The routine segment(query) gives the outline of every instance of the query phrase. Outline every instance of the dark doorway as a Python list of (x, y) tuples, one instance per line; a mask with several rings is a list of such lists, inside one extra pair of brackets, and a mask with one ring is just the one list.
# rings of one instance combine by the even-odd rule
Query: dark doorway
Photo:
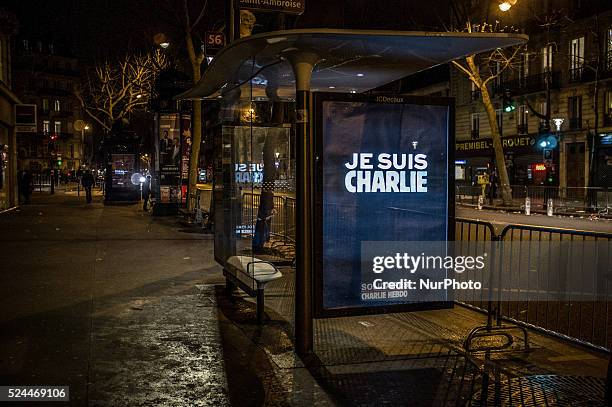
[(567, 143), (566, 151), (567, 187), (576, 187), (581, 188), (585, 187), (585, 142), (580, 142), (576, 143)]

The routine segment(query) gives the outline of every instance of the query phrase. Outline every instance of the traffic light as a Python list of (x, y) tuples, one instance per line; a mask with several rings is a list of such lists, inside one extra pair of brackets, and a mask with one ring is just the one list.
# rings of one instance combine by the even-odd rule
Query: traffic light
[(515, 110), (516, 108), (515, 102), (512, 99), (509, 92), (505, 91), (502, 97), (502, 100), (503, 108), (506, 113), (509, 113)]

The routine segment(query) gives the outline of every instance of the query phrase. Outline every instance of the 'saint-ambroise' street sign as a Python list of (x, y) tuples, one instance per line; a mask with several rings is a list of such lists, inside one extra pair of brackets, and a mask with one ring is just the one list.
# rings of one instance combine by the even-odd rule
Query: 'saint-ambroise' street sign
[(266, 11), (279, 12), (291, 14), (302, 14), (305, 9), (305, 0), (238, 0), (238, 7), (241, 8), (259, 11)]

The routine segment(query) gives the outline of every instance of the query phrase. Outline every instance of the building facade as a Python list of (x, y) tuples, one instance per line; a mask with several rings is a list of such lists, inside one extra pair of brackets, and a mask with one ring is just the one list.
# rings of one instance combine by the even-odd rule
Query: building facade
[[(508, 12), (494, 18), (502, 19), (504, 25), (512, 26), (529, 35), (529, 42), (512, 63), (512, 69), (505, 70), (491, 81), (488, 87), (495, 108), (497, 124), (500, 130), (510, 182), (514, 185), (551, 185), (565, 188), (612, 187), (612, 7), (607, 2), (562, 0), (554, 1), (519, 0)], [(475, 184), (477, 175), (494, 167), (494, 161), (490, 127), (479, 92), (463, 72), (453, 68), (450, 73), (450, 90), (456, 101), (456, 150), (458, 183)], [(504, 99), (511, 108), (504, 110)], [(500, 68), (491, 66), (492, 72)]]
[(12, 80), (10, 44), (12, 35), (17, 25), (16, 19), (9, 13), (0, 8), (0, 211), (16, 206), (18, 202), (18, 188), (15, 129), (14, 116), (15, 105), (19, 103), (19, 99), (11, 89)]
[(27, 38), (19, 38), (15, 43), (14, 73), (15, 91), (24, 103), (37, 105), (37, 133), (18, 133), (18, 152), (19, 160), (24, 169), (44, 173), (56, 168), (61, 173), (72, 173), (85, 164), (83, 151), (85, 132), (83, 117), (79, 102), (74, 95), (74, 88), (79, 79), (78, 60), (71, 56), (68, 50), (52, 42)]

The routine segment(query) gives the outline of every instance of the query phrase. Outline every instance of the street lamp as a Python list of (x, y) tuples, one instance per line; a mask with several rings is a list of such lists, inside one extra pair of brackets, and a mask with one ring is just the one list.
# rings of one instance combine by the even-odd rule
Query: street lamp
[(505, 0), (499, 3), (499, 8), (502, 12), (506, 12), (507, 11), (513, 6), (517, 3), (517, 0)]

